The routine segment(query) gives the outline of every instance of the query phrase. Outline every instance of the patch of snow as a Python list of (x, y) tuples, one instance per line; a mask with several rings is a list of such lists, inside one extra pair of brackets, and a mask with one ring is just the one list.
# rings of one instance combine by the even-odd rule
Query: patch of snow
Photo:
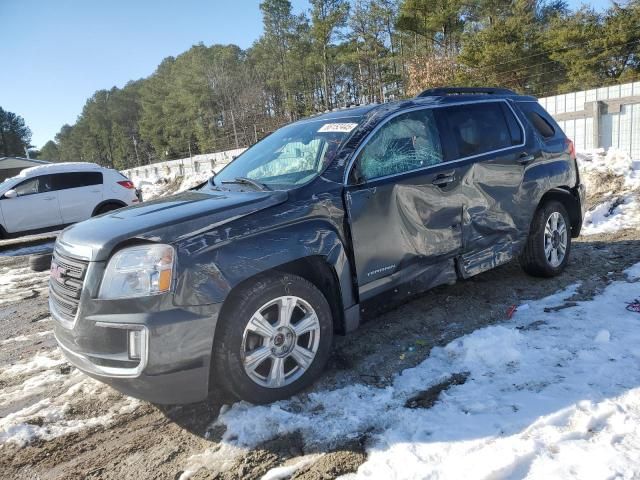
[[(438, 478), (443, 479), (528, 478), (634, 478), (639, 473), (640, 452), (640, 316), (625, 309), (626, 303), (639, 295), (637, 283), (617, 281), (591, 300), (578, 302), (576, 307), (546, 313), (543, 308), (557, 305), (571, 295), (576, 286), (543, 299), (528, 302), (529, 308), (515, 313), (511, 322), (483, 328), (441, 347), (433, 348), (428, 359), (397, 376), (387, 388), (359, 385), (319, 392), (263, 406), (254, 406), (241, 401), (222, 413), (216, 423), (226, 427), (221, 450), (204, 452), (199, 457), (199, 466), (220, 468), (222, 462), (273, 437), (299, 431), (310, 449), (328, 449), (355, 438), (368, 438), (367, 460), (350, 479)], [(407, 400), (456, 373), (467, 373), (467, 381), (443, 391), (433, 408), (407, 408)]]
[(630, 188), (636, 188), (640, 187), (640, 162), (632, 160), (626, 152), (615, 148), (611, 148), (605, 152), (603, 148), (581, 152), (577, 152), (578, 163), (581, 175), (587, 180), (587, 188), (594, 187), (603, 174), (608, 174), (623, 177), (625, 181), (625, 185)]
[(13, 337), (0, 341), (0, 346), (15, 343), (30, 341), (39, 337), (48, 336), (54, 333), (51, 331), (45, 331), (29, 335), (21, 335)]
[(15, 178), (24, 178), (46, 173), (53, 173), (72, 172), (94, 170), (101, 170), (105, 168), (95, 163), (87, 162), (61, 162), (59, 163), (54, 163), (38, 165), (33, 167), (26, 168), (19, 173)]
[(623, 272), (626, 276), (631, 281), (640, 279), (640, 264), (637, 264), (627, 269)]
[(584, 235), (589, 235), (615, 232), (622, 229), (631, 228), (640, 228), (640, 197), (636, 194), (628, 194), (620, 198), (622, 203), (615, 199), (606, 201), (598, 205), (586, 212), (581, 233)]
[(316, 462), (324, 454), (311, 454), (298, 458), (296, 462), (288, 465), (276, 467), (271, 469), (261, 477), (261, 480), (284, 480), (289, 478), (295, 474), (298, 471)]
[[(95, 426), (109, 425), (117, 416), (132, 412), (141, 403), (137, 400), (117, 394), (107, 386), (90, 378), (73, 368), (67, 373), (62, 373), (61, 367), (65, 363), (60, 352), (56, 350), (46, 354), (37, 356), (30, 360), (0, 370), (0, 379), (10, 380), (17, 375), (30, 375), (19, 383), (11, 386), (5, 386), (0, 394), (0, 407), (4, 415), (0, 420), (0, 444), (9, 442), (18, 444), (23, 446), (36, 439), (47, 440)], [(94, 416), (80, 417), (73, 415), (75, 404), (86, 402), (88, 397), (95, 401), (107, 405)], [(59, 394), (53, 395), (51, 390), (58, 390)]]
[(39, 354), (27, 361), (19, 362), (7, 367), (0, 369), (0, 379), (9, 378), (13, 376), (46, 369), (50, 369), (61, 365), (65, 362), (61, 354), (58, 350), (45, 354)]
[(27, 298), (44, 293), (47, 289), (47, 285), (49, 277), (49, 272), (35, 272), (28, 268), (12, 268), (0, 267), (0, 305), (21, 300)]
[(597, 343), (608, 343), (610, 340), (610, 333), (608, 330), (604, 329), (598, 332), (594, 340)]

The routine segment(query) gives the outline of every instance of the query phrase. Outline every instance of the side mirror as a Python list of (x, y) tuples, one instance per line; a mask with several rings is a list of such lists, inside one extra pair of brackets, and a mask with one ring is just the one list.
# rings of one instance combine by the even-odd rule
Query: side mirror
[(7, 191), (6, 191), (3, 197), (8, 199), (15, 198), (18, 196), (17, 192), (15, 189), (11, 189)]

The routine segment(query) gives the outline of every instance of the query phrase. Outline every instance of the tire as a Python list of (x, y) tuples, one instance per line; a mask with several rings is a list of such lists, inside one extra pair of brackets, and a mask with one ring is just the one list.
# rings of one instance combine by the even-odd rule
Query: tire
[(42, 254), (40, 255), (31, 255), (28, 260), (30, 269), (37, 272), (42, 272), (51, 269), (52, 254)]
[[(330, 308), (326, 298), (313, 284), (302, 278), (291, 274), (278, 273), (261, 276), (249, 286), (245, 287), (228, 299), (231, 303), (224, 309), (218, 322), (212, 355), (212, 383), (236, 398), (256, 404), (268, 403), (289, 397), (308, 386), (321, 374), (330, 355), (333, 335), (333, 322)], [(293, 305), (289, 323), (277, 320), (284, 305)], [(253, 318), (258, 311), (271, 328), (264, 329), (265, 325)], [(298, 330), (302, 332), (313, 324), (315, 330), (295, 335)], [(245, 367), (250, 362), (253, 355), (254, 365)], [(316, 354), (310, 359), (309, 352)], [(318, 321), (313, 320), (313, 313)], [(301, 367), (306, 362), (306, 368)]]
[(123, 208), (123, 206), (115, 203), (108, 203), (104, 205), (103, 205), (98, 209), (97, 210), (94, 215), (95, 216), (101, 215), (118, 209)]
[[(571, 227), (570, 218), (565, 207), (559, 201), (549, 201), (538, 208), (534, 215), (528, 239), (519, 261), (525, 272), (533, 276), (542, 277), (551, 277), (559, 275), (567, 265), (571, 249)], [(551, 228), (544, 233), (549, 221), (553, 226), (553, 217), (557, 220), (558, 230)], [(560, 255), (563, 242), (565, 246), (563, 256)], [(564, 236), (561, 226), (562, 221), (564, 225)], [(553, 231), (558, 231), (557, 236)], [(550, 244), (552, 250), (548, 249)], [(548, 250), (545, 252), (545, 245)]]

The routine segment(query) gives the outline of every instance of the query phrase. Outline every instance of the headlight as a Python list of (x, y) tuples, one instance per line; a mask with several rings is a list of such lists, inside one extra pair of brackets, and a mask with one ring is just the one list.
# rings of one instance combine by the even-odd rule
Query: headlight
[(170, 290), (172, 282), (174, 261), (174, 249), (171, 245), (155, 244), (150, 244), (125, 248), (117, 252), (110, 260), (107, 266), (101, 286), (99, 295), (99, 299), (114, 299), (149, 296), (164, 293)]

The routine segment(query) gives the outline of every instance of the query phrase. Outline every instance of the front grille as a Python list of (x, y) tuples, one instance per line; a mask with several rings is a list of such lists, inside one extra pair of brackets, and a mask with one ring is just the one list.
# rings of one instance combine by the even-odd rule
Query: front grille
[[(54, 251), (52, 262), (52, 274), (49, 281), (49, 294), (56, 311), (63, 319), (69, 322), (74, 322), (77, 313), (88, 264), (87, 262), (63, 256)], [(54, 265), (57, 266), (57, 275), (53, 274)]]

